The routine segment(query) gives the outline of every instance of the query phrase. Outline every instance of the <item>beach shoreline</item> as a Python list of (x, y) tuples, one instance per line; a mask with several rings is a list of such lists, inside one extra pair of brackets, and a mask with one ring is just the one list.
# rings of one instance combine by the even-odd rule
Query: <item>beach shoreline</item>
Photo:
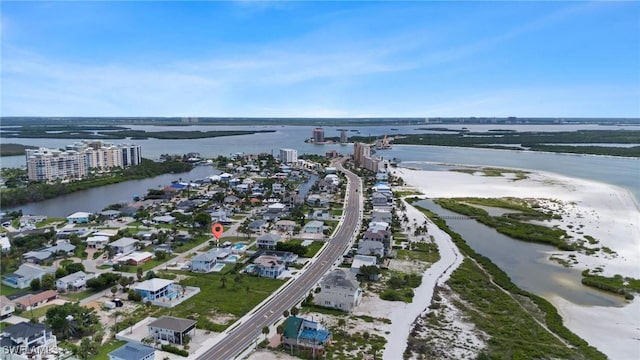
[[(562, 211), (562, 220), (555, 220), (548, 224), (564, 229), (569, 234), (576, 234), (578, 226), (584, 234), (588, 234), (599, 240), (599, 246), (605, 246), (616, 252), (614, 256), (596, 257), (576, 252), (576, 268), (582, 270), (600, 268), (604, 276), (622, 275), (640, 279), (640, 208), (632, 193), (626, 189), (611, 185), (583, 179), (572, 178), (547, 172), (518, 169), (527, 172), (527, 179), (517, 180), (509, 176), (484, 176), (479, 172), (473, 174), (450, 171), (436, 171), (395, 168), (395, 175), (403, 178), (407, 187), (411, 187), (430, 198), (475, 197), (493, 198), (508, 197), (547, 200), (559, 207), (554, 211)], [(557, 296), (548, 296), (548, 300), (558, 309), (567, 327), (611, 358), (626, 359), (633, 355), (640, 355), (640, 321), (638, 301), (634, 301), (621, 308), (611, 307), (590, 307), (573, 304)], [(603, 324), (607, 331), (594, 328), (591, 324)], [(480, 169), (483, 167), (459, 165), (467, 169)], [(628, 321), (615, 321), (624, 318)]]

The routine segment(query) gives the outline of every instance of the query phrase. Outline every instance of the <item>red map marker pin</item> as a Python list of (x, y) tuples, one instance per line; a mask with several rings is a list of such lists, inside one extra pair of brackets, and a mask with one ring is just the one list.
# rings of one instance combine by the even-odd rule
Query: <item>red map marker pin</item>
[(224, 228), (222, 224), (218, 223), (212, 225), (212, 233), (216, 239), (217, 240), (219, 240), (222, 235), (224, 231)]

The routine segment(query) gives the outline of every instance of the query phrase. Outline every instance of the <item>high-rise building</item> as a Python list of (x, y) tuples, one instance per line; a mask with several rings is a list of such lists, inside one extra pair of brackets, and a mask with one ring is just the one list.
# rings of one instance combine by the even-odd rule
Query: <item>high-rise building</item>
[(347, 143), (348, 141), (347, 131), (345, 130), (341, 130), (340, 137), (340, 143)]
[(293, 149), (283, 148), (284, 149), (280, 149), (279, 160), (283, 163), (296, 163), (297, 161), (297, 150)]
[(77, 179), (85, 177), (90, 169), (97, 169), (101, 171), (107, 171), (112, 168), (122, 168), (140, 164), (141, 160), (140, 145), (115, 145), (92, 140), (86, 140), (66, 146), (64, 151), (60, 150), (43, 148), (26, 151), (27, 170), (30, 181), (50, 181), (60, 179)]
[(322, 143), (325, 141), (324, 138), (324, 129), (322, 128), (314, 128), (312, 132), (312, 136), (313, 142), (318, 143)]

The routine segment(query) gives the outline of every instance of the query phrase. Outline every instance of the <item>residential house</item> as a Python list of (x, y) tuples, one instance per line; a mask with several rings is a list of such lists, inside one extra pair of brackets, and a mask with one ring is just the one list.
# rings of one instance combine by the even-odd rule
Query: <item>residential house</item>
[(289, 316), (284, 323), (283, 342), (283, 346), (286, 348), (295, 349), (303, 348), (310, 349), (320, 355), (324, 352), (324, 347), (331, 339), (331, 332), (325, 329), (320, 323), (311, 321), (306, 319), (293, 316)]
[(153, 278), (134, 285), (131, 288), (136, 292), (140, 294), (143, 302), (156, 300), (168, 297), (172, 293), (172, 289), (174, 282), (170, 280), (158, 278)]
[(371, 222), (385, 222), (390, 224), (392, 221), (392, 214), (390, 211), (382, 209), (376, 209), (372, 211), (371, 218)]
[(37, 265), (30, 264), (24, 263), (26, 264), (21, 264), (19, 268), (15, 272), (7, 274), (2, 275), (2, 283), (6, 285), (14, 288), (23, 289), (29, 287), (32, 281), (35, 279), (41, 280), (42, 277), (46, 274), (55, 274), (55, 268), (44, 268)]
[(375, 207), (384, 207), (391, 206), (393, 203), (393, 197), (391, 194), (379, 192), (374, 192), (372, 195), (372, 205)]
[(257, 237), (256, 242), (258, 248), (269, 249), (274, 249), (276, 248), (276, 244), (281, 241), (281, 235), (272, 233), (268, 233)]
[(195, 336), (197, 320), (186, 319), (170, 316), (162, 316), (147, 325), (149, 336), (157, 341), (167, 341), (171, 343), (180, 345), (185, 344), (187, 338)]
[(286, 233), (292, 232), (296, 228), (297, 224), (295, 221), (289, 220), (280, 220), (275, 223), (275, 226), (276, 230), (283, 232), (288, 232)]
[(360, 255), (367, 255), (385, 257), (385, 248), (383, 243), (378, 241), (372, 240), (360, 240), (358, 243), (358, 247), (356, 253)]
[(321, 306), (334, 308), (349, 312), (356, 306), (360, 304), (362, 297), (362, 291), (354, 274), (347, 270), (338, 268), (326, 275), (320, 283), (320, 291), (314, 294), (314, 303)]
[(249, 223), (248, 228), (252, 233), (261, 233), (267, 230), (268, 226), (268, 223), (264, 220), (256, 220)]
[(69, 224), (79, 224), (88, 223), (89, 219), (92, 214), (93, 213), (85, 212), (77, 212), (72, 214), (67, 217), (67, 220)]
[(136, 243), (138, 243), (138, 240), (132, 238), (126, 237), (117, 240), (113, 242), (108, 244), (112, 250), (113, 254), (119, 254), (126, 255), (132, 253), (136, 248)]
[(96, 235), (89, 237), (85, 240), (87, 248), (91, 248), (99, 250), (102, 250), (108, 243), (110, 238), (107, 236), (94, 236)]
[(259, 249), (252, 255), (252, 259), (255, 259), (262, 255), (271, 256), (275, 256), (281, 261), (286, 264), (291, 264), (295, 262), (300, 257), (296, 254), (288, 251), (282, 251), (263, 249)]
[(286, 267), (285, 263), (276, 256), (268, 255), (261, 255), (254, 259), (253, 263), (255, 264), (254, 270), (256, 274), (262, 277), (272, 278), (276, 278), (282, 274), (285, 271)]
[(386, 230), (380, 230), (374, 231), (368, 230), (364, 233), (362, 241), (370, 240), (379, 242), (383, 244), (386, 252), (388, 253), (391, 249), (392, 239), (392, 235), (390, 231)]
[(109, 360), (155, 360), (155, 349), (151, 347), (137, 343), (132, 342), (128, 342), (128, 343), (120, 347), (113, 351), (108, 354)]
[[(377, 259), (375, 256), (361, 255), (355, 255), (352, 262), (351, 271), (354, 275), (359, 275), (361, 266), (377, 266)], [(371, 280), (376, 280), (379, 278), (379, 274), (378, 276)]]
[(315, 194), (310, 194), (312, 195), (308, 195), (306, 199), (306, 203), (311, 206), (320, 207), (327, 207), (329, 204), (330, 200), (326, 197), (321, 195)]
[(240, 199), (240, 198), (234, 195), (228, 195), (230, 196), (226, 196), (223, 200), (223, 203), (229, 205), (233, 205), (238, 203)]
[(284, 194), (284, 193), (286, 190), (286, 188), (284, 184), (275, 182), (277, 183), (275, 183), (272, 184), (272, 193), (275, 194)]
[(120, 211), (116, 210), (107, 210), (100, 212), (99, 215), (105, 218), (110, 220), (114, 220), (121, 216), (122, 213)]
[(23, 259), (28, 262), (36, 264), (40, 264), (55, 257), (60, 256), (64, 256), (73, 255), (77, 246), (71, 244), (67, 241), (59, 240), (57, 244), (53, 246), (48, 246), (44, 248), (34, 251), (30, 251), (23, 254)]
[(333, 217), (332, 216), (329, 210), (329, 209), (318, 209), (311, 211), (309, 214), (309, 218), (316, 220), (329, 220)]
[(152, 259), (153, 259), (154, 255), (152, 253), (144, 251), (144, 252), (135, 251), (116, 260), (120, 263), (124, 263), (129, 265), (138, 266)]
[(203, 253), (199, 254), (191, 259), (191, 270), (195, 272), (211, 272), (219, 260), (222, 260), (229, 256), (231, 252), (229, 249), (223, 248), (215, 248)]
[(0, 295), (0, 319), (4, 319), (10, 316), (15, 310), (15, 303), (3, 295)]
[(21, 360), (32, 359), (31, 352), (40, 353), (45, 353), (45, 351), (38, 352), (35, 348), (52, 349), (57, 348), (57, 340), (48, 326), (40, 323), (22, 322), (8, 326), (1, 331), (0, 338), (0, 343), (5, 351), (0, 352), (0, 358), (4, 359)]
[(85, 288), (86, 284), (86, 281), (94, 277), (94, 274), (87, 274), (83, 271), (79, 271), (63, 277), (56, 280), (56, 288), (60, 291), (76, 291)]
[(303, 227), (303, 232), (309, 234), (322, 234), (324, 229), (324, 223), (321, 221), (314, 220), (309, 222)]
[(391, 194), (392, 192), (391, 188), (387, 183), (383, 182), (379, 182), (372, 187), (372, 189), (374, 192), (378, 192), (387, 194)]
[(6, 235), (2, 234), (0, 234), (0, 252), (9, 252), (11, 249), (11, 244), (9, 239)]
[(176, 222), (176, 218), (172, 216), (168, 215), (164, 215), (162, 216), (157, 216), (152, 218), (152, 222), (156, 223), (157, 224), (175, 224)]
[(59, 295), (58, 291), (54, 290), (46, 290), (36, 294), (29, 294), (16, 299), (15, 300), (16, 307), (26, 311), (31, 309), (36, 308), (49, 302), (56, 299)]
[(24, 215), (20, 217), (20, 228), (28, 228), (32, 229), (36, 228), (36, 224), (47, 220), (47, 216), (41, 215)]

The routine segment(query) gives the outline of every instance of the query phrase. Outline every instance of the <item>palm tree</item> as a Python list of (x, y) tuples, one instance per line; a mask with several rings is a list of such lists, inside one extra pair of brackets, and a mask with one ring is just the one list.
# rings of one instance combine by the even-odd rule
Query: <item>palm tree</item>
[(299, 310), (296, 306), (292, 307), (291, 312), (290, 310), (291, 315), (295, 317), (296, 316), (298, 315), (299, 311)]
[(264, 326), (266, 327), (263, 327), (262, 332), (265, 336), (266, 337), (268, 336), (270, 332), (270, 328), (268, 326)]
[(284, 310), (283, 312), (283, 316), (286, 318), (288, 318), (290, 314), (291, 313), (287, 310)]
[(225, 276), (222, 276), (220, 280), (221, 282), (221, 288), (225, 288), (226, 286), (226, 281), (227, 281)]

